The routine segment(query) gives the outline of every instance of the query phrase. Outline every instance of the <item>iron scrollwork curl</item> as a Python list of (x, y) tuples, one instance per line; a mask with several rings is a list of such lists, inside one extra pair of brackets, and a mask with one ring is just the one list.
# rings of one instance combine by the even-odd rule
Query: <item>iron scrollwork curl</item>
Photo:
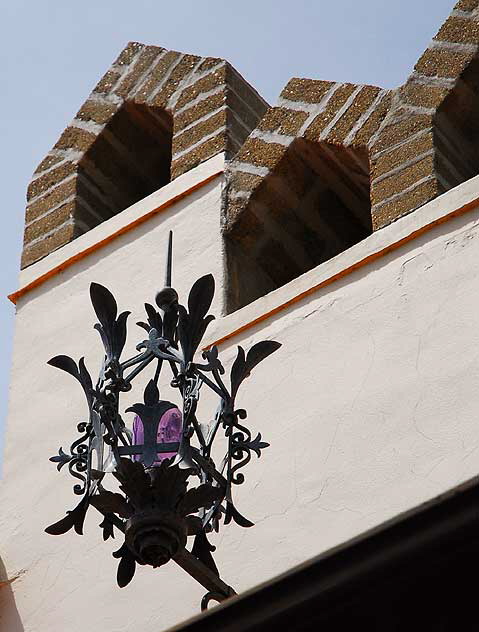
[(81, 481), (81, 484), (74, 484), (73, 489), (74, 493), (78, 495), (83, 495), (86, 490), (88, 482), (87, 476), (89, 451), (88, 441), (92, 431), (91, 425), (87, 422), (80, 422), (77, 426), (77, 431), (83, 435), (71, 444), (70, 450), (70, 454), (66, 454), (61, 447), (58, 454), (48, 459), (52, 462), (57, 463), (57, 468), (59, 472), (63, 466), (67, 464), (70, 474)]
[[(258, 433), (253, 441), (251, 431), (246, 427), (237, 421), (238, 417), (242, 419), (246, 418), (246, 411), (242, 409), (235, 411), (236, 420), (230, 428), (235, 430), (231, 430), (231, 458), (232, 462), (231, 469), (231, 482), (238, 485), (243, 483), (245, 479), (244, 474), (237, 471), (247, 465), (251, 459), (251, 452), (254, 452), (259, 458), (261, 455), (261, 450), (269, 447), (269, 444), (261, 440), (261, 433)], [(234, 461), (238, 461), (237, 463), (233, 464)]]

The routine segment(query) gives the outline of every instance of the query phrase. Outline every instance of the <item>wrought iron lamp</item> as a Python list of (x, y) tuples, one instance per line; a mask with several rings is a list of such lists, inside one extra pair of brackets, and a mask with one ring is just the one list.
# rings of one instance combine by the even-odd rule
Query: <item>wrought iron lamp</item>
[[(113, 536), (116, 529), (125, 535), (124, 544), (112, 555), (119, 560), (117, 580), (121, 588), (133, 579), (137, 563), (159, 567), (173, 559), (208, 590), (202, 601), (203, 610), (211, 599), (222, 601), (235, 592), (221, 580), (211, 553), (214, 549), (206, 535), (233, 521), (243, 527), (253, 526), (237, 509), (233, 501), (232, 488), (245, 480), (241, 470), (250, 460), (253, 451), (258, 457), (267, 445), (259, 433), (254, 437), (245, 423), (246, 411), (235, 407), (238, 388), (256, 365), (280, 347), (279, 342), (267, 341), (257, 343), (246, 353), (240, 346), (231, 368), (229, 386), (224, 378), (225, 371), (215, 346), (201, 352), (202, 362), (197, 362), (198, 350), (207, 327), (214, 317), (208, 314), (214, 294), (214, 278), (210, 275), (200, 278), (190, 290), (187, 309), (179, 303), (177, 292), (171, 287), (172, 237), (170, 232), (165, 288), (156, 295), (157, 308), (145, 303), (147, 322), (136, 323), (149, 334), (136, 348), (138, 353), (125, 361), (120, 359), (126, 341), (128, 312), (118, 313), (116, 300), (104, 286), (92, 283), (90, 289), (91, 300), (99, 322), (94, 327), (99, 331), (105, 350), (104, 361), (95, 385), (82, 359), (77, 363), (65, 354), (52, 358), (48, 363), (70, 374), (81, 384), (88, 403), (89, 419), (78, 424), (79, 438), (72, 443), (69, 455), (61, 449), (51, 459), (60, 471), (66, 464), (72, 475), (80, 481), (72, 489), (82, 499), (66, 516), (46, 529), (48, 534), (59, 535), (73, 529), (81, 535), (86, 512), (91, 504), (104, 516), (100, 525), (105, 540)], [(131, 390), (135, 377), (153, 367), (154, 373), (143, 392), (143, 402), (134, 404), (124, 412), (135, 412), (132, 430), (123, 421), (120, 404), (121, 394)], [(211, 421), (205, 423), (196, 415), (202, 387), (211, 390), (219, 403)], [(181, 405), (161, 399), (158, 385), (164, 368), (171, 371), (171, 386), (178, 392)], [(226, 453), (218, 467), (212, 457), (213, 443), (222, 433), (226, 443)], [(110, 471), (119, 482), (121, 493), (108, 491), (104, 485)], [(194, 539), (191, 549), (186, 548), (189, 537)]]

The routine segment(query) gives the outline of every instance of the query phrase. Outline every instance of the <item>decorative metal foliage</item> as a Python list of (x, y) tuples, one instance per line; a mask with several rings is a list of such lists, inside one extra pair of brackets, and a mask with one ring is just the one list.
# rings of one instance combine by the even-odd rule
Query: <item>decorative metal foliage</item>
[[(105, 351), (104, 360), (95, 386), (82, 358), (78, 363), (64, 355), (53, 357), (49, 364), (69, 373), (80, 383), (88, 403), (89, 419), (76, 425), (80, 436), (72, 444), (68, 454), (62, 448), (51, 459), (60, 471), (67, 464), (70, 473), (81, 482), (74, 485), (74, 493), (82, 496), (78, 505), (60, 520), (46, 529), (47, 533), (58, 535), (73, 529), (81, 535), (86, 512), (91, 504), (104, 515), (100, 525), (105, 541), (119, 531), (125, 534), (125, 543), (112, 555), (119, 559), (118, 584), (123, 587), (132, 579), (137, 564), (160, 565), (189, 553), (210, 578), (203, 606), (211, 599), (221, 600), (232, 592), (225, 590), (212, 556), (214, 548), (207, 540), (207, 533), (233, 521), (246, 528), (253, 524), (239, 512), (233, 500), (233, 487), (244, 482), (243, 468), (250, 461), (252, 452), (259, 456), (268, 445), (258, 432), (254, 437), (246, 422), (246, 410), (236, 407), (235, 403), (240, 386), (258, 364), (279, 348), (280, 344), (271, 340), (256, 343), (247, 353), (240, 346), (230, 372), (229, 386), (225, 382), (225, 372), (216, 347), (198, 352), (207, 327), (214, 317), (208, 313), (213, 299), (215, 286), (213, 276), (207, 275), (194, 282), (185, 307), (179, 303), (176, 291), (171, 286), (171, 238), (170, 234), (166, 286), (156, 297), (157, 308), (145, 303), (146, 321), (137, 323), (148, 334), (137, 346), (137, 354), (126, 360), (121, 359), (126, 340), (128, 311), (118, 314), (117, 303), (108, 289), (96, 283), (91, 283), (90, 296), (98, 322), (95, 327), (99, 332)], [(163, 414), (178, 405), (160, 398), (158, 383), (164, 369), (171, 371), (171, 384), (178, 392), (182, 410), (182, 427), (179, 442), (158, 442), (158, 427)], [(134, 379), (151, 364), (155, 372), (143, 392), (143, 400), (125, 409), (138, 415), (143, 425), (144, 441), (137, 446), (122, 417), (120, 403), (121, 394), (132, 389)], [(219, 404), (211, 422), (205, 423), (197, 417), (197, 407), (203, 386), (216, 394)], [(212, 447), (220, 429), (224, 432), (227, 448), (221, 464), (217, 467), (212, 457)], [(109, 471), (119, 481), (121, 493), (109, 491), (103, 486)], [(195, 538), (190, 553), (185, 547), (190, 536)], [(211, 577), (218, 577), (218, 587), (212, 590)], [(162, 453), (177, 454), (174, 458), (161, 458)]]

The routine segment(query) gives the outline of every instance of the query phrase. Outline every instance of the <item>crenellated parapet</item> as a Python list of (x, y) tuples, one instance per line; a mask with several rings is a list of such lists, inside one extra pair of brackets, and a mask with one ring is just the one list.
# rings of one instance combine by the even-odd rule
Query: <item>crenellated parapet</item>
[(46, 158), (40, 164), (29, 187), (22, 267), (26, 267), (217, 154), (225, 154), (225, 182), (221, 213), (228, 292), (229, 312), (265, 294), (340, 253), (372, 233), (479, 173), (479, 0), (460, 0), (416, 65), (406, 83), (393, 91), (373, 86), (294, 78), (287, 83), (274, 107), (270, 107), (226, 60), (191, 55), (130, 42), (99, 82)]
[(207, 159), (221, 152), (228, 158), (235, 154), (267, 108), (267, 104), (226, 60), (195, 56), (133, 42), (128, 44), (94, 89), (47, 156), (38, 166), (28, 190), (22, 268), (27, 266), (126, 208)]

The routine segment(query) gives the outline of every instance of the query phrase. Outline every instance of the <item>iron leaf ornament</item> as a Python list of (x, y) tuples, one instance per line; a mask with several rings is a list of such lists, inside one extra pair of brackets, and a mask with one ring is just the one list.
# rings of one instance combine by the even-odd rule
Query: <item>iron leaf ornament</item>
[[(101, 527), (104, 541), (119, 535), (124, 539), (113, 555), (118, 561), (117, 585), (124, 587), (132, 580), (137, 565), (162, 566), (172, 559), (196, 577), (209, 590), (201, 602), (204, 609), (211, 600), (221, 601), (235, 592), (221, 580), (212, 555), (215, 549), (206, 536), (232, 521), (245, 528), (254, 524), (239, 512), (233, 498), (233, 488), (246, 480), (242, 471), (254, 454), (259, 457), (268, 445), (259, 432), (254, 436), (246, 421), (247, 411), (236, 407), (237, 391), (256, 366), (281, 346), (275, 341), (261, 341), (246, 351), (239, 346), (226, 384), (225, 371), (216, 346), (198, 352), (207, 327), (214, 318), (209, 312), (215, 292), (214, 277), (209, 274), (198, 279), (191, 288), (186, 307), (180, 304), (177, 292), (171, 287), (172, 237), (170, 232), (165, 286), (155, 297), (156, 306), (145, 302), (146, 320), (136, 323), (145, 334), (136, 347), (137, 353), (125, 360), (122, 356), (126, 342), (129, 311), (118, 312), (116, 300), (108, 289), (97, 283), (90, 285), (90, 297), (98, 322), (93, 326), (99, 332), (104, 349), (104, 359), (95, 385), (82, 357), (78, 362), (63, 354), (49, 360), (50, 365), (68, 373), (77, 380), (84, 392), (88, 408), (88, 420), (76, 424), (79, 434), (67, 452), (62, 448), (50, 459), (61, 471), (65, 466), (77, 481), (72, 490), (81, 497), (78, 504), (57, 522), (46, 528), (47, 533), (58, 536), (72, 530), (81, 535), (87, 511), (91, 505), (102, 514)], [(142, 395), (142, 400), (122, 411), (121, 394), (132, 390), (135, 378), (148, 369), (151, 376)], [(202, 388), (216, 394), (218, 405), (211, 421), (206, 422), (196, 416)], [(177, 403), (162, 398), (158, 384), (165, 370), (169, 372)], [(212, 446), (221, 431), (226, 441), (226, 453), (218, 466), (212, 458)], [(132, 427), (126, 426), (122, 412), (134, 414)], [(118, 490), (110, 491), (105, 485), (116, 478)]]

